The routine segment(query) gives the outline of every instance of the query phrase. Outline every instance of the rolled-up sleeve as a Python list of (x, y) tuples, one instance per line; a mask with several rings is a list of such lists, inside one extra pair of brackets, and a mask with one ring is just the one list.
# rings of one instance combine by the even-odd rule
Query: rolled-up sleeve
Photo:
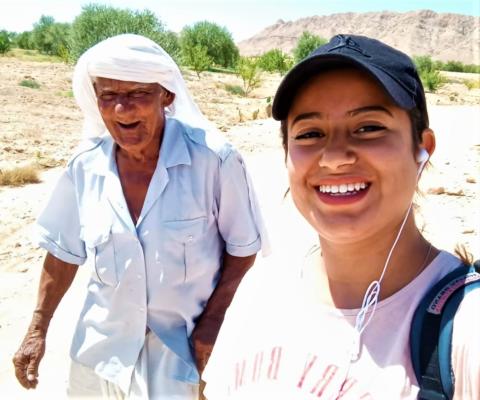
[(80, 226), (78, 205), (73, 182), (67, 171), (62, 174), (53, 191), (49, 200), (37, 220), (36, 228), (37, 244), (62, 261), (73, 264), (80, 265), (84, 263), (86, 259), (86, 254), (84, 242), (80, 238)]
[(223, 162), (220, 169), (219, 211), (218, 218), (218, 223), (219, 231), (226, 243), (226, 251), (233, 256), (244, 257), (257, 253), (261, 249), (264, 256), (270, 252), (268, 239), (260, 209), (251, 180), (246, 169), (245, 164), (240, 154), (233, 149)]

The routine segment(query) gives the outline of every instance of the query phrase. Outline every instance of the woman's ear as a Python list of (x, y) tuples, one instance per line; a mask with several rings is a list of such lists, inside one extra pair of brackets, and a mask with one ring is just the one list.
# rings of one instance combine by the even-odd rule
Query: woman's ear
[(420, 146), (428, 152), (430, 158), (434, 152), (435, 151), (436, 143), (435, 135), (432, 129), (428, 128), (427, 128), (425, 129), (424, 129), (421, 135), (421, 141)]

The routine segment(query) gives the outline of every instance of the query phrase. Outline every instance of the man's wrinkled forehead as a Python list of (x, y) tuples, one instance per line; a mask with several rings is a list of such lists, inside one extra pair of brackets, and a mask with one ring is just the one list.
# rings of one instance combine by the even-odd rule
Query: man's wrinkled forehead
[(148, 83), (131, 81), (125, 81), (112, 79), (108, 78), (98, 77), (93, 77), (92, 82), (95, 92), (98, 93), (99, 91), (103, 92), (107, 91), (118, 92), (128, 92), (142, 90), (153, 91), (157, 92), (163, 89), (163, 90), (167, 90), (157, 82)]

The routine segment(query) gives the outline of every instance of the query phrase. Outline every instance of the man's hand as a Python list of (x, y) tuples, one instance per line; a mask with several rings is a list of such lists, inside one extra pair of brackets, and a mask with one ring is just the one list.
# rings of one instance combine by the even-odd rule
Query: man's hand
[[(223, 259), (223, 264), (219, 281), (206, 306), (202, 314), (198, 320), (191, 336), (191, 340), (195, 350), (196, 364), (198, 371), (201, 376), (210, 356), (226, 311), (242, 278), (254, 262), (256, 255), (244, 257), (239, 257), (233, 256), (225, 252)], [(201, 379), (200, 384), (200, 399), (204, 400), (203, 391), (205, 384)]]
[[(195, 351), (196, 365), (200, 375), (201, 375), (206, 366), (211, 353), (219, 330), (222, 322), (223, 318), (219, 320), (210, 318), (204, 315), (198, 321), (191, 335), (191, 340)], [(203, 394), (203, 391), (205, 387), (205, 382), (200, 379), (199, 396), (199, 400), (206, 400)]]
[(200, 374), (202, 373), (207, 363), (211, 353), (219, 330), (223, 319), (214, 319), (206, 316), (199, 319), (192, 333), (191, 338), (192, 343), (195, 350), (195, 355), (197, 368)]
[(15, 368), (15, 374), (21, 385), (27, 389), (35, 389), (38, 383), (38, 370), (39, 364), (45, 353), (45, 333), (38, 331), (28, 331), (20, 347), (15, 354), (12, 360)]
[(15, 354), (12, 360), (15, 368), (15, 375), (22, 386), (28, 389), (35, 389), (38, 383), (38, 370), (39, 364), (45, 353), (45, 344), (49, 323), (63, 296), (70, 286), (77, 272), (78, 266), (64, 262), (47, 252), (41, 274), (37, 302), (37, 306), (33, 314), (31, 322), (24, 340)]

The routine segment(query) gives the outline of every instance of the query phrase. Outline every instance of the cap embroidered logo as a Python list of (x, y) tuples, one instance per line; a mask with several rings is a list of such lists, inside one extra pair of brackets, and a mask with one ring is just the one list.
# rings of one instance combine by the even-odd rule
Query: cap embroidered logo
[(340, 48), (345, 47), (349, 49), (357, 52), (361, 54), (366, 57), (372, 57), (363, 49), (349, 36), (342, 35), (338, 35), (334, 38), (338, 39), (339, 43), (335, 45), (335, 46), (328, 50), (328, 52), (331, 52)]

